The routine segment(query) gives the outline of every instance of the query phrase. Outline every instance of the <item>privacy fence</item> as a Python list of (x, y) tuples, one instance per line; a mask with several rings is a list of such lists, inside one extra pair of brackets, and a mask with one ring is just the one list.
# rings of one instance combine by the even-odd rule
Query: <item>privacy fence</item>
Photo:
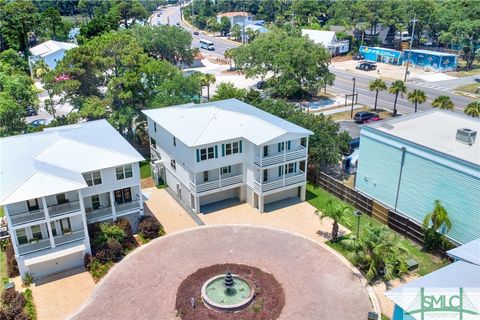
[(385, 205), (359, 192), (322, 172), (319, 172), (316, 180), (318, 185), (330, 193), (351, 205), (357, 209), (379, 221), (407, 238), (412, 240), (423, 246), (424, 238), (422, 226), (416, 222), (404, 216)]

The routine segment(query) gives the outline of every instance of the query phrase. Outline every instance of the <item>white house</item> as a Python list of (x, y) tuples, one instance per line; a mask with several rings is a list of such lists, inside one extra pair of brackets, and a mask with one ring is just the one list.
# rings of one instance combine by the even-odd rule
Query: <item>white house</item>
[(82, 265), (84, 254), (90, 252), (87, 223), (116, 220), (119, 216), (127, 218), (136, 229), (139, 215), (144, 213), (140, 185), (139, 161), (143, 160), (142, 156), (104, 120), (100, 120), (78, 124), (46, 129), (42, 132), (8, 137), (0, 139), (0, 203), (5, 212), (14, 249), (20, 272), (23, 277), (28, 271), (35, 279)]
[(302, 36), (306, 36), (314, 42), (314, 43), (323, 45), (332, 55), (337, 55), (349, 52), (349, 40), (339, 41), (337, 40), (335, 32), (333, 31), (314, 30), (308, 29), (302, 29)]
[(265, 205), (280, 200), (293, 197), (305, 198), (308, 138), (313, 133), (294, 124), (235, 99), (198, 104), (189, 104), (142, 111), (147, 117), (153, 163), (154, 177), (163, 179), (176, 193), (179, 199), (196, 212), (201, 213), (201, 206), (226, 199), (237, 198), (248, 203), (262, 213)]
[(63, 59), (65, 52), (73, 48), (77, 47), (77, 45), (73, 43), (55, 41), (53, 40), (49, 40), (45, 42), (29, 49), (32, 55), (29, 58), (29, 63), (32, 64), (40, 60), (42, 60), (47, 64), (49, 68), (54, 69), (59, 61)]
[(252, 22), (253, 20), (253, 15), (247, 12), (225, 12), (227, 13), (222, 13), (217, 15), (217, 22), (220, 22), (222, 17), (226, 17), (229, 19), (232, 26), (235, 24), (242, 24), (245, 22), (246, 25)]

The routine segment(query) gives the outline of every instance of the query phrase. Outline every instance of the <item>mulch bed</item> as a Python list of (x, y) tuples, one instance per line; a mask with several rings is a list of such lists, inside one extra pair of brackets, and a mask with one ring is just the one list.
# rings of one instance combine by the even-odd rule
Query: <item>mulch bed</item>
[[(200, 269), (186, 278), (180, 285), (177, 291), (176, 302), (177, 315), (180, 319), (187, 320), (214, 320), (218, 319), (227, 320), (270, 320), (277, 319), (280, 315), (285, 303), (285, 297), (283, 289), (280, 283), (271, 274), (254, 267), (238, 264), (219, 264)], [(254, 300), (249, 306), (242, 310), (230, 313), (215, 311), (205, 306), (201, 297), (201, 289), (205, 281), (216, 275), (223, 274), (228, 271), (239, 276), (256, 285)], [(191, 297), (195, 298), (195, 308), (191, 308)]]

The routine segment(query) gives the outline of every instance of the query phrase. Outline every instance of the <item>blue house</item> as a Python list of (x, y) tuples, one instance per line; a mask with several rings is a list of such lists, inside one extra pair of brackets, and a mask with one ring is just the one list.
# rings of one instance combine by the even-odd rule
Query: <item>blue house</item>
[(421, 224), (426, 214), (432, 211), (435, 200), (439, 200), (446, 209), (452, 222), (452, 228), (447, 236), (456, 243), (462, 244), (480, 237), (480, 142), (476, 135), (480, 128), (480, 120), (452, 112), (433, 109), (429, 111), (361, 126), (359, 155), (355, 186), (357, 190), (392, 208), (401, 214), (415, 222)]
[(396, 50), (378, 47), (360, 46), (359, 52), (364, 56), (366, 60), (397, 65), (402, 65), (402, 52)]
[(421, 68), (428, 71), (443, 72), (456, 70), (458, 62), (458, 56), (454, 54), (448, 53), (438, 52), (426, 50), (404, 50), (403, 61), (405, 63), (410, 62), (414, 68)]

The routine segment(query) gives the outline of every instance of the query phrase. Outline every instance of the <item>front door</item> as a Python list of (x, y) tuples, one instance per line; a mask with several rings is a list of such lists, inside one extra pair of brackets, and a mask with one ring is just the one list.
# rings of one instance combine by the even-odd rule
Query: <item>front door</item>
[(123, 189), (114, 191), (115, 201), (118, 204), (120, 204), (133, 201), (132, 200), (131, 194), (131, 190), (130, 188), (127, 188)]

